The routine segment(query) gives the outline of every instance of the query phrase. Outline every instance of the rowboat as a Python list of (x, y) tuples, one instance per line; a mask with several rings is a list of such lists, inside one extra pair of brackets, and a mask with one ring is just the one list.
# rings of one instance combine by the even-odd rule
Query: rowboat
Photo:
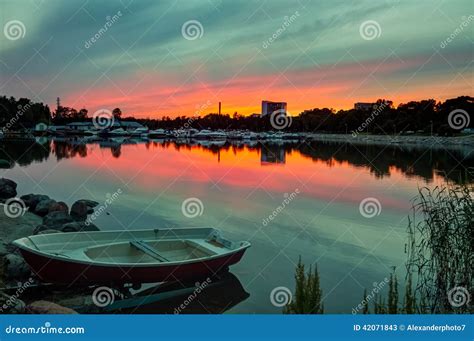
[(31, 269), (42, 281), (69, 285), (81, 283), (91, 284), (106, 283), (148, 283), (174, 281), (209, 276), (228, 269), (228, 267), (239, 262), (250, 243), (246, 241), (236, 242), (223, 238), (219, 230), (211, 228), (176, 228), (174, 229), (163, 229), (81, 232), (45, 234), (26, 237), (14, 241), (13, 244), (20, 249), (21, 254)]

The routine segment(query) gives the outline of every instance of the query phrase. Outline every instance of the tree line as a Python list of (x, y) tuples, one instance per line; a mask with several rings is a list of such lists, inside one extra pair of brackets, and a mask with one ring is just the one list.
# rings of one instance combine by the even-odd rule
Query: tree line
[[(180, 116), (173, 118), (166, 116), (159, 119), (138, 119), (131, 117), (122, 118), (123, 114), (119, 107), (110, 111), (116, 120), (137, 121), (147, 126), (151, 129), (184, 129), (188, 128), (203, 129), (230, 129), (249, 130), (257, 132), (275, 130), (284, 127), (284, 131), (295, 132), (348, 133), (395, 134), (406, 132), (445, 135), (451, 135), (463, 129), (474, 127), (474, 119), (470, 119), (469, 115), (474, 111), (474, 98), (469, 96), (461, 96), (441, 102), (430, 99), (405, 103), (399, 105), (395, 108), (390, 100), (378, 99), (371, 108), (342, 110), (336, 111), (330, 108), (317, 108), (306, 110), (298, 115), (286, 119), (282, 126), (276, 126), (273, 115), (262, 117), (258, 114), (246, 116), (235, 113), (233, 115), (212, 113), (202, 116)], [(0, 126), (9, 130), (18, 130), (24, 128), (32, 128), (38, 123), (43, 122), (49, 124), (61, 125), (76, 121), (84, 121), (91, 120), (92, 116), (86, 108), (78, 109), (60, 106), (53, 113), (48, 106), (42, 103), (35, 103), (28, 99), (2, 96), (0, 100)], [(461, 121), (452, 122), (451, 112), (458, 110), (468, 114), (461, 117)]]

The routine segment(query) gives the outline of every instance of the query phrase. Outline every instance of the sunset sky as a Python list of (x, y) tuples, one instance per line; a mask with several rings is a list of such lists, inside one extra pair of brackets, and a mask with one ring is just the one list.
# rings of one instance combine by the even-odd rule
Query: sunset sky
[[(218, 101), (223, 102), (223, 113), (259, 114), (261, 100), (287, 101), (289, 114), (296, 115), (303, 110), (316, 107), (351, 108), (356, 101), (374, 101), (379, 98), (391, 99), (396, 103), (429, 98), (441, 100), (462, 95), (472, 95), (474, 75), (474, 6), (472, 0), (429, 0), (332, 1), (326, 0), (300, 1), (274, 0), (270, 1), (228, 0), (173, 1), (133, 0), (109, 1), (61, 0), (7, 0), (0, 3), (0, 19), (2, 27), (0, 38), (0, 95), (26, 97), (47, 103), (54, 108), (56, 97), (60, 97), (63, 105), (77, 108), (86, 107), (90, 113), (100, 109), (121, 108), (125, 116), (152, 117), (204, 114), (217, 111)], [(20, 38), (6, 28), (13, 20), (20, 22)]]

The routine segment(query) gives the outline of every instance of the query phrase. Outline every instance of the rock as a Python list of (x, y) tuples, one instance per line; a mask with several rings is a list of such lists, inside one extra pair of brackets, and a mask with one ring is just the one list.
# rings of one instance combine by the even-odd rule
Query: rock
[(55, 212), (48, 213), (43, 219), (43, 225), (44, 225), (49, 228), (56, 229), (60, 229), (63, 225), (74, 221), (72, 217), (70, 215), (65, 212), (61, 211), (53, 211)]
[(7, 248), (7, 244), (6, 244), (2, 241), (0, 241), (0, 257), (2, 257), (9, 253), (9, 250)]
[(62, 202), (57, 202), (51, 205), (50, 205), (48, 214), (49, 213), (57, 211), (61, 211), (67, 213), (69, 212), (69, 209), (66, 203)]
[(43, 225), (39, 225), (34, 229), (33, 234), (35, 235), (39, 234), (44, 231), (51, 229), (47, 226)]
[(49, 213), (50, 207), (52, 207), (55, 203), (56, 205), (56, 201), (52, 199), (46, 199), (38, 202), (33, 212), (34, 213), (40, 216), (45, 216)]
[(9, 243), (14, 240), (27, 236), (32, 235), (35, 227), (41, 224), (42, 220), (40, 217), (26, 210), (23, 215), (18, 217), (14, 219), (9, 218), (5, 213), (3, 209), (0, 206), (0, 240), (6, 243)]
[(4, 178), (0, 178), (0, 199), (7, 199), (11, 198), (16, 197), (17, 193), (16, 188), (17, 188), (17, 184), (13, 181), (9, 179)]
[(25, 312), (25, 303), (21, 300), (14, 296), (9, 296), (2, 292), (0, 292), (0, 314), (10, 313), (13, 314), (21, 314)]
[(38, 301), (35, 301), (26, 306), (26, 312), (30, 314), (77, 314), (77, 312), (70, 308), (64, 307), (52, 302), (42, 300)]
[(7, 254), (4, 258), (4, 274), (7, 279), (18, 278), (24, 278), (30, 276), (31, 272), (28, 266), (22, 257), (15, 254)]
[(84, 201), (80, 200), (74, 203), (71, 207), (71, 211), (70, 213), (74, 220), (79, 221), (85, 221), (87, 217), (88, 214), (93, 213), (93, 208), (91, 212), (90, 213), (91, 207), (87, 205)]
[(99, 231), (99, 228), (93, 224), (89, 223), (88, 225), (86, 222), (71, 222), (73, 223), (68, 223), (63, 225), (61, 229), (62, 232), (70, 232), (89, 231)]
[[(62, 233), (62, 231), (50, 229), (44, 229), (46, 230), (42, 230), (34, 234), (36, 234), (40, 235), (45, 234)], [(43, 226), (45, 225), (41, 225), (39, 226)]]
[(39, 202), (45, 200), (50, 199), (49, 196), (45, 195), (32, 194), (28, 194), (20, 197), (20, 199), (26, 204), (24, 205), (30, 209), (30, 211), (34, 211), (34, 210)]
[(12, 168), (12, 164), (7, 160), (4, 159), (0, 159), (0, 169), (7, 169)]

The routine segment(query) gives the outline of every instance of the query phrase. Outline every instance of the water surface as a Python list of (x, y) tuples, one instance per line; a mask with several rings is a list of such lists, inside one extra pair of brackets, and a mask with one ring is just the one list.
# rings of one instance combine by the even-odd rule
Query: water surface
[[(42, 193), (69, 204), (84, 197), (103, 203), (115, 193), (122, 192), (95, 222), (102, 229), (129, 229), (171, 227), (208, 226), (220, 229), (230, 238), (250, 241), (252, 246), (239, 264), (230, 269), (247, 293), (242, 302), (225, 310), (232, 313), (279, 313), (282, 309), (270, 303), (270, 293), (276, 287), (282, 286), (294, 289), (294, 268), (300, 255), (306, 264), (318, 263), (326, 311), (332, 313), (349, 312), (360, 302), (364, 288), (371, 288), (374, 282), (381, 282), (395, 265), (404, 274), (407, 216), (410, 212), (411, 200), (422, 186), (432, 187), (450, 182), (471, 181), (465, 170), (474, 165), (472, 151), (369, 146), (319, 142), (305, 143), (241, 144), (188, 142), (125, 140), (86, 141), (78, 139), (0, 141), (0, 159), (10, 162), (10, 168), (1, 169), (1, 176), (17, 181), (19, 194)], [(182, 202), (189, 198), (198, 198), (203, 204), (202, 214), (190, 219), (182, 213)], [(366, 198), (374, 198), (382, 204), (379, 214), (369, 218), (360, 214), (359, 203)], [(286, 200), (284, 210), (277, 209)]]

